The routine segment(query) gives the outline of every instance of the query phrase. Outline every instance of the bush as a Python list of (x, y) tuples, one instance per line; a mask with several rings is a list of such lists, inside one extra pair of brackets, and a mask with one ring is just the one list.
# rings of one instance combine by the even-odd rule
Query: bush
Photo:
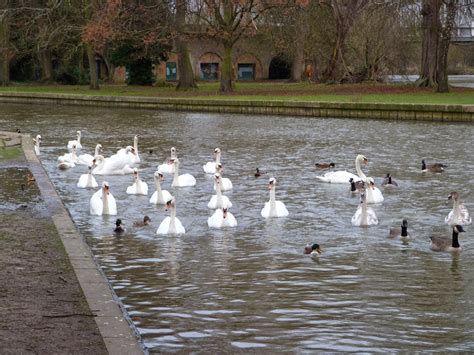
[(70, 66), (64, 66), (55, 71), (54, 76), (55, 81), (60, 84), (71, 85), (84, 84), (88, 82), (88, 81), (78, 67)]
[(138, 59), (132, 63), (127, 66), (129, 76), (128, 74), (127, 84), (132, 85), (151, 85), (155, 82), (155, 78), (153, 73), (153, 69), (151, 61), (146, 59)]

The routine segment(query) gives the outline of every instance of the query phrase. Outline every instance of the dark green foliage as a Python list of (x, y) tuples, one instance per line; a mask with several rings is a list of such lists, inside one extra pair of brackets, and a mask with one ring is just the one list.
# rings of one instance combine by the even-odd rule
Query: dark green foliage
[(13, 81), (22, 82), (33, 81), (39, 79), (35, 75), (35, 67), (36, 67), (34, 62), (30, 56), (26, 56), (16, 60), (11, 63), (10, 72), (10, 79)]
[(151, 61), (147, 59), (138, 59), (127, 66), (128, 77), (127, 78), (127, 84), (132, 85), (152, 85), (155, 81), (155, 79), (152, 68), (153, 69)]
[(54, 80), (58, 83), (67, 85), (71, 85), (84, 84), (88, 83), (88, 78), (86, 78), (84, 74), (80, 70), (77, 66), (70, 65), (68, 66), (60, 66), (54, 73)]

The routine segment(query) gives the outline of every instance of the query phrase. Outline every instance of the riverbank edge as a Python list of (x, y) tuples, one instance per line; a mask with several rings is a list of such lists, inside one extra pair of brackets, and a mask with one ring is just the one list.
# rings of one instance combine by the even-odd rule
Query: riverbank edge
[(444, 105), (422, 104), (406, 104), (358, 103), (275, 101), (226, 100), (171, 98), (161, 98), (125, 96), (97, 96), (70, 94), (10, 93), (0, 93), (0, 102), (7, 103), (32, 104), (50, 104), (121, 108), (178, 111), (272, 115), (301, 116), (310, 117), (403, 120), (449, 122), (474, 122), (474, 105)]
[[(86, 300), (92, 313), (96, 314), (94, 318), (109, 354), (147, 354), (145, 347), (141, 342), (139, 334), (130, 318), (128, 317), (124, 306), (116, 294), (98, 265), (88, 245), (78, 231), (68, 211), (59, 197), (40, 161), (35, 154), (31, 136), (26, 134), (21, 134), (21, 145), (25, 157), (42, 197), (46, 204), (52, 220), (57, 230)], [(7, 132), (0, 132), (13, 138), (20, 136), (19, 134)]]

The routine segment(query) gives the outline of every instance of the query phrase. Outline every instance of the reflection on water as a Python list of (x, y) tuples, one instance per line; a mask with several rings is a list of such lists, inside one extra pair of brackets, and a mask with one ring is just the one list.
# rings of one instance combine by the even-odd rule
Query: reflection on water
[[(471, 350), (474, 346), (473, 265), (474, 246), (470, 229), (460, 237), (464, 250), (461, 255), (439, 254), (429, 251), (428, 236), (436, 234), (450, 236), (452, 232), (442, 223), (450, 208), (445, 202), (450, 191), (457, 190), (464, 197), (468, 208), (473, 212), (474, 154), (472, 125), (358, 120), (200, 114), (59, 107), (2, 105), (1, 128), (41, 134), (44, 140), (42, 161), (82, 234), (86, 237), (106, 274), (152, 352), (233, 352), (250, 350), (270, 352), (331, 351), (384, 351), (437, 349), (447, 351)], [(181, 171), (193, 174), (198, 181), (195, 188), (172, 189), (170, 176), (161, 184), (177, 198), (177, 215), (187, 230), (183, 236), (156, 236), (156, 229), (168, 212), (147, 202), (150, 197), (125, 195), (125, 188), (132, 183), (132, 176), (107, 176), (118, 205), (119, 216), (127, 226), (127, 233), (118, 237), (111, 233), (116, 217), (93, 217), (88, 214), (91, 191), (75, 188), (75, 182), (86, 169), (83, 165), (68, 171), (56, 170), (56, 158), (65, 152), (66, 142), (82, 129), (84, 150), (91, 154), (96, 143), (102, 143), (108, 156), (118, 148), (132, 143), (133, 135), (140, 134), (141, 176), (153, 188), (153, 172), (165, 160), (172, 145), (178, 148)], [(383, 190), (386, 202), (374, 207), (380, 222), (378, 226), (367, 228), (351, 227), (351, 219), (359, 199), (350, 195), (347, 187), (317, 182), (314, 162), (335, 161), (337, 169), (353, 169), (353, 161), (357, 153), (364, 153), (371, 161), (365, 171), (379, 183), (388, 171), (397, 181), (400, 187)], [(212, 179), (203, 173), (202, 165), (211, 160), (215, 146), (221, 148), (225, 175), (232, 180), (235, 189), (227, 194), (235, 206), (231, 209), (239, 224), (236, 229), (210, 230), (207, 226), (207, 204), (212, 193)], [(287, 218), (267, 221), (261, 218), (260, 211), (268, 197), (267, 182), (270, 175), (278, 177), (277, 198), (284, 201), (291, 215)], [(408, 219), (410, 233), (417, 237), (408, 247), (387, 238), (389, 227), (399, 225), (403, 217)], [(449, 167), (444, 174), (420, 174), (420, 161), (448, 163)], [(325, 253), (316, 261), (302, 253), (307, 242), (319, 242)], [(135, 230), (131, 224), (146, 214), (151, 217), (153, 225)], [(253, 176), (256, 166), (270, 173), (260, 178)]]

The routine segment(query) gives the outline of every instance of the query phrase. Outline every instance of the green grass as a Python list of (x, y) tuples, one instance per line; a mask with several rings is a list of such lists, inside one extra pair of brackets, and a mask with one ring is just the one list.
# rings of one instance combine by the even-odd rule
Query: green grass
[(382, 103), (460, 105), (474, 105), (474, 89), (464, 88), (452, 88), (450, 93), (438, 94), (429, 89), (419, 88), (412, 85), (368, 83), (360, 84), (332, 85), (301, 83), (271, 82), (237, 82), (234, 92), (229, 94), (219, 94), (219, 83), (199, 83), (199, 89), (182, 92), (177, 92), (173, 86), (142, 87), (138, 86), (114, 85), (102, 85), (100, 90), (89, 90), (88, 86), (34, 85), (19, 85), (7, 87), (0, 87), (0, 92), (37, 93), (72, 94), (99, 96), (138, 96), (145, 97), (202, 99), (231, 100), (239, 101), (244, 100), (256, 101), (329, 102)]
[(9, 147), (7, 148), (0, 148), (0, 160), (10, 160), (18, 158), (21, 154), (22, 152), (21, 148), (15, 147)]

